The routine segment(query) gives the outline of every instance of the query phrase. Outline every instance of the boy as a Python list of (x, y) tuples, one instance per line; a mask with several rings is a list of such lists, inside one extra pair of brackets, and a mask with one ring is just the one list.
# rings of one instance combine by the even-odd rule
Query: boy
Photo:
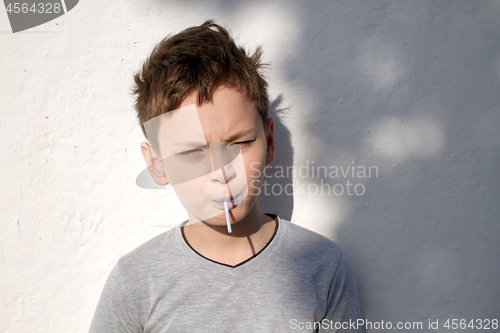
[(356, 289), (349, 262), (340, 248), (330, 240), (273, 215), (260, 213), (256, 203), (264, 166), (274, 161), (273, 119), (267, 115), (268, 100), (267, 85), (261, 74), (260, 48), (250, 58), (242, 48), (238, 48), (226, 30), (210, 21), (160, 41), (135, 78), (136, 109), (141, 126), (150, 143), (141, 143), (141, 150), (152, 177), (160, 185), (171, 184), (188, 213), (189, 220), (149, 241), (120, 259), (108, 278), (91, 325), (90, 332), (285, 332), (292, 331), (311, 332), (362, 331), (354, 324), (360, 316)]

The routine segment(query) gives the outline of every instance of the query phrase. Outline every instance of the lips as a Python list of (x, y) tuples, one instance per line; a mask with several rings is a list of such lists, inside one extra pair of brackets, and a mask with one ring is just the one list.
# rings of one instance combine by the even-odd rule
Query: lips
[(221, 198), (216, 200), (211, 200), (215, 203), (216, 207), (222, 210), (224, 210), (224, 201), (227, 201), (228, 203), (228, 208), (231, 209), (237, 206), (241, 201), (241, 195), (239, 194), (234, 197), (230, 198), (230, 197)]

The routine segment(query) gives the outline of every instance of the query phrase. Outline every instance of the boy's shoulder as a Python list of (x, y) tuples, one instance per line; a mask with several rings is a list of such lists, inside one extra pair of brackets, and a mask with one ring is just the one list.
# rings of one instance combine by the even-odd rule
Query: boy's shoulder
[(336, 264), (346, 256), (340, 246), (334, 241), (316, 232), (286, 220), (281, 219), (282, 224), (287, 228), (285, 237), (286, 249), (294, 253), (294, 255), (299, 255), (302, 257), (306, 257), (310, 260), (317, 261), (321, 261)]
[(167, 260), (166, 262), (171, 261), (170, 258), (177, 256), (174, 236), (175, 228), (179, 227), (174, 227), (149, 240), (122, 256), (118, 261), (116, 266), (119, 268), (126, 268), (126, 270), (138, 272), (156, 266), (161, 262), (165, 262), (164, 260), (159, 261), (159, 259), (163, 259)]

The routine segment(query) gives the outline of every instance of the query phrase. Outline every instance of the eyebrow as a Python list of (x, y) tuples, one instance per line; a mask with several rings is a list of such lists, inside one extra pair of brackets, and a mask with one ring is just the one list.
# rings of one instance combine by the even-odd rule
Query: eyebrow
[(172, 145), (176, 147), (189, 148), (196, 148), (200, 147), (207, 146), (207, 145), (206, 141), (180, 141), (176, 142), (173, 142)]
[[(183, 149), (188, 148), (186, 149), (193, 148), (200, 148), (207, 147), (207, 142), (195, 141), (180, 141), (178, 142), (173, 142), (173, 145), (177, 147), (182, 147)], [(236, 139), (255, 133), (255, 129), (249, 128), (237, 132), (231, 135), (228, 140), (223, 142), (231, 142)]]
[(248, 135), (256, 133), (254, 132), (256, 131), (252, 128), (248, 128), (243, 130), (242, 130), (235, 133), (231, 135), (227, 141), (230, 142), (238, 138), (244, 137)]

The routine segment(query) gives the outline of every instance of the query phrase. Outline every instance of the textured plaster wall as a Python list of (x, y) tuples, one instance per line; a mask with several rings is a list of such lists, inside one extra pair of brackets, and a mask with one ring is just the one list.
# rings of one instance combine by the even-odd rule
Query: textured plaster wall
[[(185, 214), (169, 190), (145, 190), (134, 183), (144, 164), (138, 147), (143, 138), (135, 119), (130, 92), (132, 74), (162, 37), (211, 18), (229, 28), (237, 41), (252, 50), (261, 43), (268, 63), (272, 114), (276, 120), (277, 159), (273, 173), (283, 166), (377, 167), (370, 177), (297, 177), (293, 196), (262, 197), (262, 210), (277, 213), (337, 241), (347, 253), (354, 269), (363, 310), (370, 321), (423, 321), (425, 333), (428, 320), (500, 318), (500, 191), (500, 1), (120, 1), (81, 1), (69, 14), (25, 32), (11, 34), (6, 12), (0, 7), (0, 180), (0, 332), (86, 332), (105, 280), (117, 258), (184, 219)], [(351, 181), (363, 195), (314, 194), (315, 190)], [(283, 186), (292, 180), (273, 177), (270, 181)]]

